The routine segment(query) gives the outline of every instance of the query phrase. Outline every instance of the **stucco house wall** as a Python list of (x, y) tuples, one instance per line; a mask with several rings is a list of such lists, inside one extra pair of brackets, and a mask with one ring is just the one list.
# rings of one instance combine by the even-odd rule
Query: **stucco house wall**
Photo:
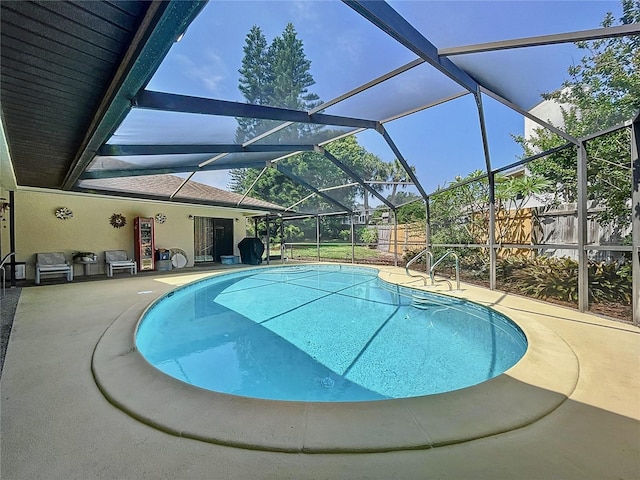
[[(164, 224), (155, 223), (155, 248), (177, 248), (186, 251), (189, 267), (194, 265), (194, 221), (190, 216), (197, 216), (234, 219), (234, 254), (239, 255), (237, 245), (246, 235), (246, 217), (257, 213), (249, 210), (239, 210), (228, 208), (120, 198), (105, 196), (67, 192), (62, 193), (37, 189), (20, 189), (15, 192), (13, 211), (15, 219), (16, 262), (26, 262), (26, 279), (33, 279), (35, 271), (35, 253), (57, 251), (64, 252), (70, 262), (75, 251), (94, 251), (98, 256), (98, 265), (91, 266), (91, 274), (104, 274), (104, 250), (125, 250), (133, 259), (134, 251), (134, 217), (152, 217), (162, 212), (167, 217)], [(9, 223), (9, 212), (5, 212), (0, 228), (1, 232), (0, 254), (4, 255), (10, 252)], [(116, 229), (108, 222), (113, 213), (122, 214), (126, 219), (126, 226)], [(73, 217), (66, 220), (57, 219), (55, 212), (58, 207), (65, 207), (73, 211)], [(83, 265), (74, 266), (74, 275), (80, 276), (84, 274)], [(8, 199), (9, 193), (2, 190), (1, 195)]]

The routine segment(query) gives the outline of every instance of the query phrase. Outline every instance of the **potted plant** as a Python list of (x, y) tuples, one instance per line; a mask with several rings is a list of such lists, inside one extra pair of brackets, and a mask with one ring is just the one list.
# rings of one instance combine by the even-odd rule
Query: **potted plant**
[(73, 254), (73, 258), (74, 262), (93, 262), (97, 261), (97, 255), (93, 252), (76, 252)]

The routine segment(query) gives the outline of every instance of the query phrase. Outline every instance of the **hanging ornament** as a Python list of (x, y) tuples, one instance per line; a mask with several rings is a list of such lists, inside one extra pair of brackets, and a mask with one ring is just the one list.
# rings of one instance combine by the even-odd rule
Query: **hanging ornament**
[(110, 224), (115, 228), (120, 228), (125, 226), (126, 224), (126, 219), (123, 215), (114, 213), (110, 218)]
[(61, 207), (55, 210), (55, 215), (58, 219), (65, 220), (69, 219), (73, 217), (73, 213), (69, 208), (65, 207)]

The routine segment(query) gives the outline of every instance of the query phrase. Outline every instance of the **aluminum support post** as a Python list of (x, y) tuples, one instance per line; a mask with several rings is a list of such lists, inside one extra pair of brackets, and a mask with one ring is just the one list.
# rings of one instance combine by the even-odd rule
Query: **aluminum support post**
[(285, 248), (286, 248), (284, 240), (284, 219), (280, 217), (280, 249), (281, 263), (285, 263)]
[(319, 215), (316, 215), (316, 238), (317, 256), (317, 260), (319, 263), (320, 259), (320, 219)]
[[(428, 196), (424, 201), (425, 205), (425, 248), (428, 248), (431, 252), (431, 236), (430, 201)], [(431, 255), (427, 255), (427, 272), (429, 272), (431, 268)]]
[(398, 224), (396, 212), (397, 211), (393, 210), (390, 212), (393, 214), (394, 220), (394, 266), (398, 267)]
[(488, 241), (490, 261), (490, 289), (494, 291), (497, 287), (496, 272), (497, 254), (495, 232), (496, 232), (495, 223), (495, 175), (492, 171), (488, 176), (489, 184), (489, 216), (488, 237)]
[(266, 221), (266, 256), (267, 262), (266, 260), (267, 265), (270, 265), (270, 230), (269, 217), (268, 215), (265, 217)]
[(581, 141), (577, 151), (577, 211), (578, 233), (578, 307), (580, 312), (588, 311), (589, 302), (588, 297), (588, 265), (587, 252), (585, 248), (587, 244), (587, 217), (588, 213), (587, 198), (587, 162), (586, 143)]
[(351, 251), (352, 255), (351, 262), (353, 265), (355, 262), (355, 234), (354, 221), (354, 217), (352, 214), (350, 217), (351, 243)]
[(631, 163), (633, 176), (632, 185), (632, 313), (634, 325), (640, 326), (640, 113), (634, 120), (631, 128)]
[[(9, 193), (9, 198), (10, 240), (10, 252), (16, 252), (15, 221), (15, 193), (12, 189)], [(11, 284), (10, 284), (12, 288), (16, 287), (16, 255), (12, 255), (11, 260), (11, 265), (10, 269), (11, 275)]]

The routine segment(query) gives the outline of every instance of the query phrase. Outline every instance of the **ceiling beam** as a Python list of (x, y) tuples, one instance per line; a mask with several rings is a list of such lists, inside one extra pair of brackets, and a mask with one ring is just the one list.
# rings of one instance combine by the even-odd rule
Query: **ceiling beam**
[(337, 201), (332, 198), (323, 192), (314, 187), (300, 177), (289, 170), (281, 164), (275, 164), (275, 168), (281, 173), (288, 177), (295, 182), (298, 183), (322, 198), (328, 202), (346, 211), (350, 214), (353, 214), (353, 210)]
[(446, 57), (440, 56), (436, 47), (386, 2), (378, 0), (343, 0), (347, 5), (431, 65), (472, 93), (477, 94), (479, 87), (475, 80)]
[(149, 3), (148, 9), (124, 57), (102, 99), (87, 130), (86, 134), (66, 176), (62, 186), (63, 190), (71, 190), (93, 158), (96, 152), (113, 133), (124, 119), (131, 108), (131, 100), (139, 90), (146, 86), (173, 44), (207, 3), (206, 1), (181, 1), (177, 0), (165, 1), (156, 0)]
[(248, 153), (310, 151), (314, 151), (314, 145), (279, 145), (253, 144), (245, 146), (240, 144), (182, 145), (131, 145), (105, 144), (98, 150), (97, 155), (104, 156), (131, 156), (154, 155), (177, 155), (200, 154), (237, 153)]
[(233, 168), (260, 168), (265, 166), (265, 160), (259, 161), (235, 163), (232, 165), (226, 164), (222, 165), (214, 163), (205, 167), (199, 167), (196, 165), (188, 165), (165, 167), (146, 167), (118, 169), (108, 169), (90, 170), (86, 171), (81, 175), (80, 180), (114, 178), (152, 175), (199, 172), (222, 170), (227, 170)]
[(134, 106), (139, 108), (175, 112), (249, 118), (300, 123), (374, 129), (379, 125), (376, 121), (316, 113), (312, 114), (304, 111), (229, 101), (143, 90), (134, 98)]
[[(229, 208), (237, 211), (238, 207), (235, 202), (230, 202), (214, 201), (202, 199), (182, 197), (175, 197), (170, 199), (166, 196), (157, 195), (135, 192), (135, 198), (146, 200), (176, 203), (177, 204), (197, 205)], [(127, 192), (89, 187), (84, 187), (76, 186), (71, 190), (75, 192), (94, 194), (131, 199), (131, 192)], [(250, 205), (245, 204), (243, 210), (251, 212), (270, 213), (281, 212), (285, 211), (284, 207), (274, 205), (275, 209), (264, 206)]]
[(623, 36), (640, 35), (640, 23), (634, 23), (625, 25), (556, 34), (529, 37), (463, 46), (444, 48), (438, 49), (438, 55), (445, 56), (449, 56), (478, 53), (509, 49), (577, 42), (619, 37)]
[(483, 86), (482, 85), (481, 91), (492, 98), (522, 115), (528, 118), (566, 140), (576, 145), (580, 143), (576, 138), (549, 123), (534, 115), (529, 111), (520, 106), (501, 95)]
[(414, 171), (408, 163), (393, 141), (389, 134), (382, 125), (378, 130), (378, 131), (383, 137), (387, 144), (395, 154), (397, 159), (401, 164), (409, 177), (422, 196), (424, 200), (428, 200), (428, 196), (426, 192), (419, 181)]
[(391, 203), (372, 187), (363, 180), (356, 172), (346, 165), (321, 146), (317, 147), (317, 151), (323, 155), (355, 181), (368, 192), (377, 198), (389, 208), (395, 211), (395, 206)]

